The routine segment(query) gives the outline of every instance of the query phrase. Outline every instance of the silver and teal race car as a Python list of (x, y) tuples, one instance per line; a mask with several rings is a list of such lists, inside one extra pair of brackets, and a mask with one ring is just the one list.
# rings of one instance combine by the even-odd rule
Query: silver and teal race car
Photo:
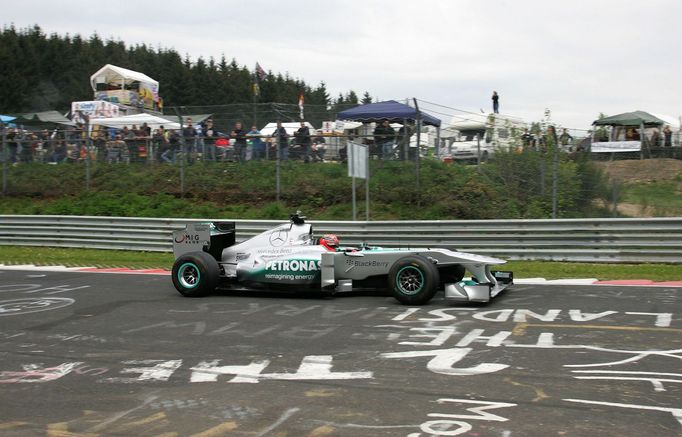
[[(440, 290), (444, 290), (446, 299), (457, 301), (487, 302), (513, 283), (513, 273), (506, 271), (492, 271), (491, 266), (501, 265), (507, 261), (490, 257), (438, 248), (412, 248), (406, 249), (365, 246), (359, 247), (340, 247), (326, 242), (328, 238), (319, 239), (314, 237), (312, 225), (305, 222), (305, 217), (293, 213), (289, 222), (275, 227), (240, 243), (236, 243), (234, 222), (189, 223), (184, 230), (173, 232), (173, 247), (175, 259), (172, 271), (172, 280), (175, 287), (183, 296), (192, 297), (205, 296), (220, 288), (248, 290), (259, 289), (283, 289), (293, 291), (318, 291), (329, 294), (360, 289), (388, 289), (399, 302), (408, 305), (426, 304)], [(472, 277), (464, 279), (467, 270)]]

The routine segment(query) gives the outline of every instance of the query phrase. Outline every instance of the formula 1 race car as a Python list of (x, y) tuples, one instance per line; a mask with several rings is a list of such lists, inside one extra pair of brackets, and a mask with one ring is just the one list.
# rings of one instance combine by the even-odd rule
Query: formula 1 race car
[[(339, 247), (337, 238), (331, 234), (315, 239), (312, 226), (299, 213), (291, 215), (289, 223), (282, 224), (240, 243), (236, 243), (234, 222), (189, 223), (184, 230), (173, 232), (173, 246), (175, 261), (172, 270), (172, 280), (175, 287), (183, 296), (192, 297), (204, 296), (213, 292), (218, 288), (249, 290), (258, 289), (275, 289), (295, 291), (315, 290), (330, 294), (358, 289), (388, 289), (397, 300), (406, 305), (420, 305), (426, 303), (442, 288), (447, 300), (486, 302), (513, 283), (513, 273), (504, 271), (491, 271), (490, 266), (503, 265), (506, 261), (490, 257), (437, 248), (386, 248), (366, 246), (358, 247)], [(471, 272), (471, 279), (464, 280), (465, 271)]]

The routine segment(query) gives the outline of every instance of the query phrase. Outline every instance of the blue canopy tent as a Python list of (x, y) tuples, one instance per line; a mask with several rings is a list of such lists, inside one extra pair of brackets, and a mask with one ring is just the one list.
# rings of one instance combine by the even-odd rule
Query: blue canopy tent
[(0, 115), (0, 122), (4, 124), (8, 123), (15, 119), (16, 117), (4, 115)]
[[(440, 130), (441, 120), (438, 119), (418, 109), (417, 101), (415, 98), (415, 108), (393, 100), (361, 105), (350, 109), (339, 112), (337, 115), (337, 120), (351, 120), (364, 122), (368, 123), (373, 122), (378, 122), (387, 119), (392, 123), (418, 122), (417, 135), (417, 145), (420, 145), (420, 135), (421, 131), (420, 126), (425, 125), (433, 126), (437, 128), (437, 143), (439, 143)], [(407, 149), (403, 153), (407, 154)], [(419, 154), (417, 153), (417, 160)]]
[(389, 101), (380, 102), (362, 105), (337, 113), (337, 119), (342, 120), (350, 120), (366, 122), (377, 122), (386, 119), (393, 123), (402, 123), (406, 120), (412, 121), (416, 121), (419, 114), (422, 123), (436, 127), (440, 127), (441, 121), (434, 117), (417, 109), (390, 99)]
[[(407, 121), (416, 122), (417, 126), (417, 143), (415, 155), (416, 169), (416, 178), (417, 192), (420, 192), (420, 167), (419, 163), (420, 159), (419, 147), (420, 141), (420, 126), (424, 124), (433, 126), (437, 128), (439, 137), (441, 121), (434, 117), (419, 110), (417, 104), (417, 100), (413, 99), (416, 107), (412, 107), (392, 100), (362, 105), (337, 113), (337, 119), (342, 120), (350, 120), (366, 122), (378, 122), (387, 118), (390, 122), (403, 124)], [(405, 159), (407, 159), (407, 148), (404, 152)], [(367, 188), (367, 198), (369, 198), (369, 188)], [(420, 205), (421, 201), (419, 198), (417, 204)], [(406, 142), (404, 147), (408, 147)], [(366, 188), (370, 185), (367, 183)]]

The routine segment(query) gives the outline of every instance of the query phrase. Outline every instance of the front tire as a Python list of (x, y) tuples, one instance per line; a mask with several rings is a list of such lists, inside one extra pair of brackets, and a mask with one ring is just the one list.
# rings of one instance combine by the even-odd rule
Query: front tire
[(175, 287), (184, 297), (198, 297), (205, 296), (215, 291), (219, 281), (220, 273), (219, 267), (217, 261), (209, 254), (205, 252), (192, 252), (181, 256), (175, 261), (172, 271), (172, 280)]
[(394, 297), (400, 302), (406, 305), (422, 305), (428, 302), (436, 293), (439, 283), (439, 274), (438, 270), (434, 264), (424, 257), (419, 255), (410, 255), (402, 258), (395, 262), (389, 271), (388, 278), (389, 287)]

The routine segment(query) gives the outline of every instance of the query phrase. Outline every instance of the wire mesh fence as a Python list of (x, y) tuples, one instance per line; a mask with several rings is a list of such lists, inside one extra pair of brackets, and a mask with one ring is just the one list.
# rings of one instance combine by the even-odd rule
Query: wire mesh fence
[[(2, 193), (8, 196), (41, 195), (24, 185), (15, 184), (11, 176), (17, 167), (30, 167), (40, 177), (40, 165), (70, 166), (81, 177), (83, 190), (90, 190), (92, 175), (100, 169), (124, 165), (168, 168), (179, 174), (180, 193), (184, 194), (184, 177), (201, 177), (204, 165), (237, 165), (244, 162), (277, 162), (289, 161), (341, 165), (346, 163), (348, 143), (352, 141), (367, 144), (371, 161), (378, 163), (389, 160), (418, 162), (424, 160), (442, 165), (474, 166), (479, 175), (516, 192), (515, 196), (529, 199), (523, 210), (516, 213), (516, 217), (575, 217), (575, 202), (599, 202), (604, 215), (616, 216), (645, 214), (651, 216), (680, 215), (680, 209), (657, 206), (632, 180), (608, 173), (625, 161), (638, 161), (651, 164), (640, 166), (641, 180), (669, 183), (670, 196), (679, 195), (682, 176), (679, 166), (669, 163), (682, 161), (682, 148), (676, 136), (670, 144), (645, 142), (638, 151), (594, 151), (591, 137), (572, 136), (565, 142), (558, 136), (552, 140), (540, 133), (509, 132), (506, 143), (486, 137), (485, 132), (473, 136), (441, 137), (438, 131), (422, 129), (419, 144), (415, 137), (416, 127), (408, 125), (401, 135), (399, 125), (393, 125), (395, 135), (388, 141), (374, 133), (375, 124), (336, 124), (336, 113), (353, 105), (310, 105), (305, 107), (283, 104), (237, 104), (233, 105), (170, 108), (167, 125), (108, 127), (93, 121), (87, 125), (62, 128), (18, 128), (2, 126)], [(414, 176), (416, 185), (422, 190), (434, 183), (429, 174), (420, 174), (418, 166)], [(392, 172), (394, 168), (372, 165), (372, 172)], [(272, 188), (278, 200), (282, 181)], [(630, 206), (633, 202), (642, 206), (636, 211)], [(281, 122), (284, 131), (279, 133), (277, 122)], [(606, 176), (594, 170), (594, 166), (605, 172)]]

